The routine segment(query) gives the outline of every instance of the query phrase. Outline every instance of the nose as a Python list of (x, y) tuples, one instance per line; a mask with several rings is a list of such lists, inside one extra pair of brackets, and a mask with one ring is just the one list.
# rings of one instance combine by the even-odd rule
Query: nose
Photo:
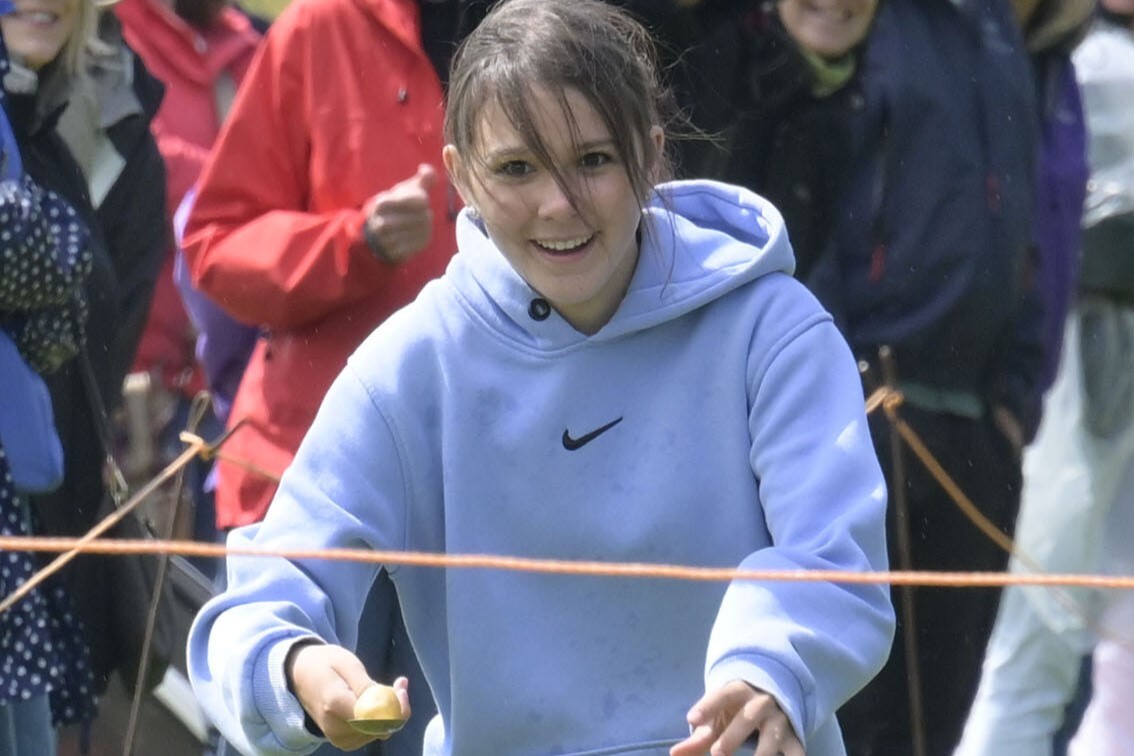
[(551, 175), (547, 174), (543, 178), (537, 190), (538, 214), (541, 219), (548, 220), (554, 220), (572, 217), (577, 214), (567, 193)]

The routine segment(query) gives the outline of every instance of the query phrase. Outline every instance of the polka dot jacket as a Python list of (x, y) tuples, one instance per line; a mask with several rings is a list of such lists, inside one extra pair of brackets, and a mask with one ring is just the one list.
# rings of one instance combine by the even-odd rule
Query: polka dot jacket
[[(23, 176), (11, 132), (5, 119), (0, 188), (0, 325), (9, 333), (30, 365), (41, 371), (52, 370), (74, 355), (81, 344), (84, 306), (79, 289), (92, 264), (87, 231), (70, 205)], [(89, 722), (95, 715), (94, 687), (86, 641), (63, 588), (49, 579), (0, 616), (0, 705), (48, 694), (55, 724)], [(33, 530), (28, 505), (18, 496), (4, 449), (0, 442), (0, 536), (28, 536)], [(30, 579), (38, 566), (29, 552), (0, 551), (0, 596), (8, 596)], [(0, 77), (7, 71), (7, 53), (0, 38)]]
[(51, 372), (76, 355), (82, 343), (86, 308), (81, 287), (92, 266), (88, 230), (72, 206), (53, 191), (42, 189), (29, 178), (0, 182), (0, 324), (11, 336), (30, 365), (43, 374)]
[[(63, 588), (52, 579), (35, 589), (12, 608), (0, 614), (0, 705), (7, 701), (24, 701), (39, 695), (49, 694), (55, 724), (68, 724), (91, 721), (95, 713), (94, 684), (89, 662), (86, 642)], [(27, 503), (18, 496), (10, 474), (6, 455), (0, 447), (0, 536), (28, 536), (31, 531)], [(29, 552), (3, 551), (0, 555), (0, 596), (8, 596), (29, 580), (38, 566)]]

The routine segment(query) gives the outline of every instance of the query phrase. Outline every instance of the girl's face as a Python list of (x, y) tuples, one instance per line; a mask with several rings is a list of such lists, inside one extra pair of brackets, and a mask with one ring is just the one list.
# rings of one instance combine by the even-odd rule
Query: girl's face
[(789, 33), (804, 50), (827, 59), (836, 59), (845, 55), (865, 39), (876, 11), (878, 0), (780, 0), (778, 7), (780, 19)]
[(13, 58), (32, 70), (39, 70), (57, 57), (76, 28), (79, 16), (79, 0), (15, 0), (15, 12), (3, 17), (0, 22), (5, 42)]
[[(445, 165), (460, 187), (464, 200), (478, 211), (492, 240), (517, 272), (580, 332), (594, 333), (608, 321), (621, 302), (636, 266), (638, 253), (637, 233), (642, 209), (605, 123), (581, 93), (570, 89), (565, 92), (566, 113), (553, 93), (535, 88), (532, 105), (535, 124), (559, 170), (578, 196), (579, 208), (573, 206), (546, 166), (542, 165), (498, 106), (489, 103), (481, 113), (478, 134), (483, 163), (466, 160), (451, 144), (444, 149)], [(660, 127), (641, 137), (660, 152), (663, 139)], [(573, 119), (577, 130), (573, 140), (569, 124)]]

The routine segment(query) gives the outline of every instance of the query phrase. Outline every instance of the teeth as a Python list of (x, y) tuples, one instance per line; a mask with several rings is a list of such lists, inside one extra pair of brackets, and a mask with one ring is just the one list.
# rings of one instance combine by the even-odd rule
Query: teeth
[(559, 241), (536, 241), (539, 246), (555, 251), (567, 251), (581, 246), (589, 241), (590, 237), (579, 237), (581, 238)]
[(29, 12), (24, 14), (31, 21), (39, 23), (53, 23), (56, 19), (56, 15), (46, 12)]

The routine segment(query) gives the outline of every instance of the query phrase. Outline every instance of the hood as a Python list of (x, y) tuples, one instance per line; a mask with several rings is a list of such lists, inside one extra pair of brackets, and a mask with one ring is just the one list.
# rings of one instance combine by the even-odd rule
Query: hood
[(456, 224), (459, 252), (451, 262), (446, 276), (464, 302), (485, 325), (524, 348), (551, 351), (569, 348), (590, 341), (607, 341), (669, 321), (695, 310), (766, 274), (794, 272), (794, 258), (781, 215), (767, 200), (743, 188), (706, 180), (673, 182), (657, 186), (643, 212), (640, 258), (623, 302), (610, 321), (595, 335), (583, 335), (555, 313), (540, 321), (528, 314), (540, 295), (517, 274), (489, 238), (481, 222), (464, 209)]

